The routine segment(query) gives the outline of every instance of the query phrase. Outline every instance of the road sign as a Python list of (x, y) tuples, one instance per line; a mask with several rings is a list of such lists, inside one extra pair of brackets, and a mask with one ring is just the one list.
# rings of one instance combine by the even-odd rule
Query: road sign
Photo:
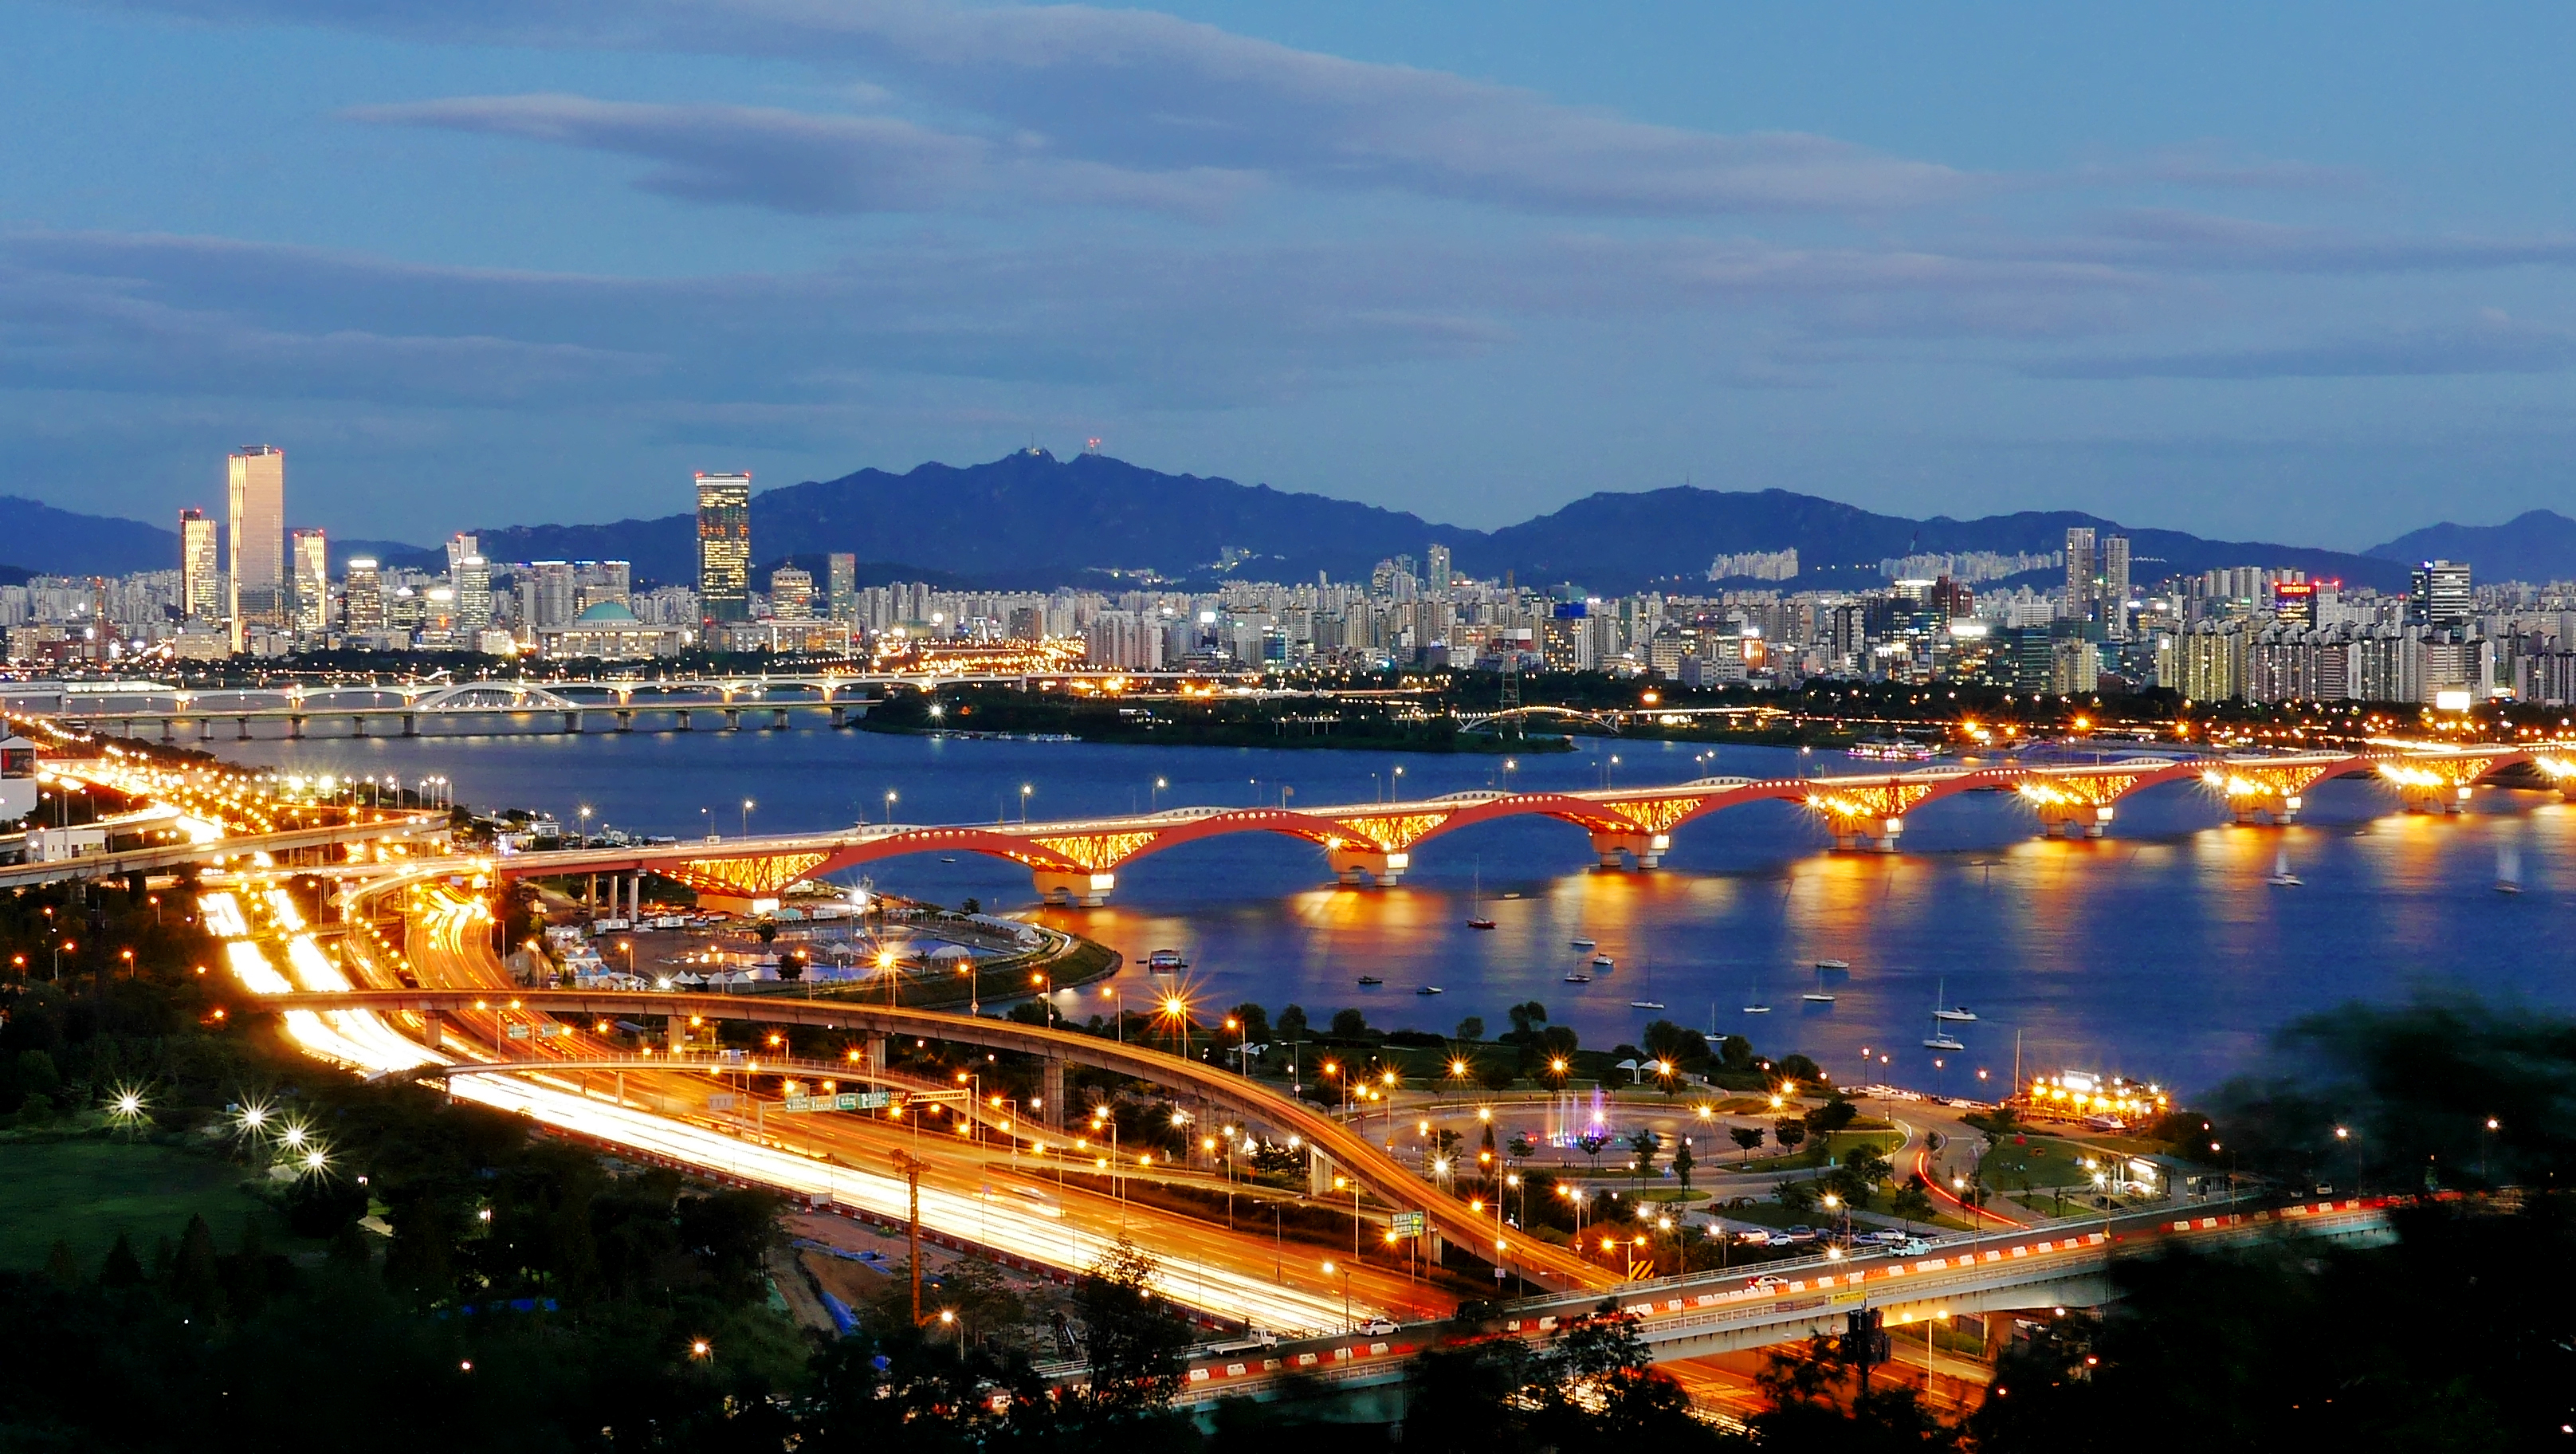
[(530, 1026), (523, 1024), (513, 1024), (506, 1027), (505, 1032), (506, 1038), (514, 1040), (523, 1040), (529, 1038), (530, 1032)]
[(1426, 1214), (1419, 1211), (1394, 1212), (1390, 1219), (1390, 1234), (1399, 1239), (1421, 1237), (1426, 1231)]
[(731, 1110), (736, 1108), (738, 1098), (734, 1093), (724, 1092), (709, 1095), (706, 1106), (711, 1110)]
[(881, 1110), (890, 1107), (894, 1101), (893, 1092), (884, 1090), (854, 1093), (841, 1093), (838, 1098), (840, 1109), (853, 1110)]

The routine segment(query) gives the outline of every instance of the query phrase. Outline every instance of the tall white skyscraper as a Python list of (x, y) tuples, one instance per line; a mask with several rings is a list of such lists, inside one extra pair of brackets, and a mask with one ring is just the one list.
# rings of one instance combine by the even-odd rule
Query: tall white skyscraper
[(2088, 527), (2070, 527), (2066, 532), (2064, 556), (2064, 590), (2063, 613), (2066, 618), (2081, 621), (2089, 618), (2096, 597), (2098, 570), (2095, 546), (2095, 531)]
[(284, 461), (282, 448), (253, 444), (228, 456), (229, 548), (229, 612), (233, 650), (243, 649), (248, 627), (286, 628), (290, 603), (284, 516)]

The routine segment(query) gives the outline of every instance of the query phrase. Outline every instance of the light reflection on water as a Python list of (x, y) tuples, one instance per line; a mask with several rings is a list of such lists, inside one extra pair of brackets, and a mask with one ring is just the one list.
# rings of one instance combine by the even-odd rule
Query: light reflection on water
[[(1968, 795), (1929, 806), (1910, 820), (1903, 855), (1837, 855), (1799, 809), (1759, 804), (1682, 827), (1661, 873), (1597, 873), (1581, 832), (1541, 820), (1511, 820), (1429, 841), (1404, 885), (1387, 891), (1330, 888), (1316, 849), (1268, 834), (1216, 838), (1126, 865), (1110, 908), (1048, 913), (1127, 954), (1117, 992), (1139, 1008), (1155, 987), (1140, 967), (1152, 948), (1183, 949), (1199, 1005), (1301, 1003), (1316, 1022), (1356, 1005), (1377, 1025), (1449, 1032), (1471, 1015), (1500, 1031), (1510, 1005), (1535, 998), (1592, 1046), (1635, 1039), (1654, 999), (1670, 1019), (1749, 1036), (1764, 1053), (1806, 1052), (1844, 1078), (1859, 1074), (1862, 1046), (1892, 1055), (1890, 1078), (1925, 1088), (1972, 1088), (1976, 1073), (2086, 1065), (2196, 1088), (2253, 1067), (2279, 1024), (2342, 1001), (2454, 988), (2576, 1009), (2566, 928), (2576, 816), (2552, 794), (2483, 790), (2467, 814), (2447, 819), (2403, 815), (2379, 788), (2354, 779), (2317, 786), (2298, 827), (2237, 829), (2197, 789), (2168, 786), (2124, 803), (2109, 839), (2050, 842), (2006, 795)], [(883, 816), (892, 789), (900, 822), (966, 822), (1016, 816), (1024, 784), (1033, 818), (1200, 804), (1368, 802), (1403, 765), (1407, 797), (1502, 785), (1525, 789), (1598, 786), (1606, 766), (1619, 784), (1796, 773), (1798, 753), (1627, 742), (1517, 760), (1282, 751), (1129, 748), (802, 732), (617, 736), (305, 740), (222, 745), (228, 756), (314, 773), (448, 775), (465, 803), (538, 807), (646, 832), (733, 834), (749, 796), (754, 831), (825, 828)], [(886, 888), (942, 902), (1026, 906), (1032, 889), (1015, 865), (915, 855), (869, 867)], [(1936, 1000), (1976, 1010), (1943, 1068), (1922, 1045)], [(1803, 1003), (1818, 958), (1849, 961), (1830, 1007)], [(1591, 955), (1571, 942), (1593, 937), (1618, 966), (1583, 986), (1562, 979)], [(2265, 886), (2284, 850), (2305, 888)], [(1108, 1008), (1096, 989), (1067, 998), (1071, 1014)], [(1862, 766), (1820, 754), (1803, 761), (1830, 773)], [(1470, 898), (1499, 928), (1469, 931)], [(2509, 871), (2527, 892), (2494, 892)]]

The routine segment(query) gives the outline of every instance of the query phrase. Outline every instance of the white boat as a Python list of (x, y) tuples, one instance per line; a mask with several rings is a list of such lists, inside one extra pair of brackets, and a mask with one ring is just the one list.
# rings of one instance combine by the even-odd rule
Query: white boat
[(1925, 1048), (1948, 1052), (1965, 1050), (1964, 1044), (1943, 1028), (1940, 1022), (1950, 1017), (1947, 1012), (1941, 1009), (1938, 1002), (1946, 988), (1946, 981), (1941, 981), (1936, 989), (1936, 1005), (1933, 1015), (1935, 1021), (1932, 1034), (1921, 1041)]
[(1588, 984), (1593, 982), (1593, 976), (1580, 970), (1566, 974), (1563, 978), (1563, 983), (1574, 984)]
[(1666, 1008), (1664, 1002), (1647, 999), (1629, 1001), (1630, 1008), (1646, 1010), (1662, 1010)]
[(1925, 1038), (1921, 1042), (1924, 1047), (1936, 1050), (1954, 1052), (1966, 1049), (1964, 1043), (1945, 1033), (1937, 1033)]
[(1978, 1017), (1966, 1006), (1942, 1007), (1937, 1002), (1942, 996), (1938, 990), (1946, 990), (1946, 982), (1942, 981), (1936, 991), (1936, 1007), (1933, 1013), (1934, 1020), (1940, 1022), (1966, 1023), (1976, 1021)]
[(1771, 1012), (1771, 1006), (1763, 1002), (1758, 992), (1758, 985), (1748, 987), (1748, 1002), (1743, 1007), (1743, 1014), (1766, 1014)]
[(1653, 981), (1651, 957), (1644, 962), (1644, 978), (1643, 997), (1629, 1002), (1630, 1008), (1644, 1010), (1662, 1010), (1666, 1008), (1664, 1002), (1652, 998)]
[(2277, 851), (2274, 872), (2263, 881), (2268, 885), (2275, 887), (2303, 887), (2303, 881), (2290, 870), (2286, 846)]
[(1576, 937), (1570, 941), (1571, 947), (1577, 950), (1590, 950), (1596, 948), (1596, 941), (1590, 938), (1582, 937)]
[(1600, 954), (1594, 956), (1591, 961), (1591, 966), (1595, 971), (1607, 972), (1615, 968), (1615, 960), (1609, 954)]
[(1801, 995), (1802, 1001), (1813, 1004), (1831, 1005), (1835, 1002), (1836, 996), (1825, 988), (1824, 976), (1828, 964), (1840, 965), (1841, 961), (1819, 961), (1816, 966), (1817, 974), (1816, 988)]
[(1421, 996), (1436, 996), (1445, 992), (1440, 986), (1418, 986), (1415, 993)]
[(1820, 973), (1849, 973), (1851, 966), (1846, 960), (1830, 958), (1814, 961), (1814, 968)]

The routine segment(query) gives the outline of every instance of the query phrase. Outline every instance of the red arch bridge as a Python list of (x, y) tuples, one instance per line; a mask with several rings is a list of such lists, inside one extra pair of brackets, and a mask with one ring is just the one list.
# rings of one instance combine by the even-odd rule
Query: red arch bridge
[(1400, 881), (1419, 846), (1436, 837), (1497, 819), (1539, 815), (1586, 831), (1603, 868), (1655, 868), (1679, 827), (1727, 809), (1768, 801), (1799, 805), (1820, 820), (1840, 850), (1896, 851), (1909, 816), (1954, 794), (2008, 792), (2031, 809), (2047, 835), (2101, 837), (2123, 797), (2169, 784), (2189, 784), (2221, 801), (2239, 823), (2295, 821), (2308, 791), (2324, 780), (2360, 776), (2381, 783), (2411, 812), (2458, 812), (2476, 786), (2491, 782), (2576, 794), (2576, 754), (2491, 746), (2237, 757), (2137, 757), (2096, 763), (1941, 767), (1896, 773), (1772, 779), (1706, 778), (1670, 786), (1548, 792), (1472, 791), (1417, 801), (1300, 808), (1183, 808), (1149, 814), (1070, 821), (966, 826), (869, 825), (827, 834), (761, 836), (512, 855), (494, 864), (501, 878), (654, 873), (721, 897), (756, 900), (776, 895), (794, 883), (879, 859), (924, 852), (985, 854), (1023, 864), (1046, 902), (1096, 906), (1106, 901), (1122, 864), (1204, 838), (1244, 832), (1273, 832), (1317, 844), (1341, 883), (1386, 886)]

